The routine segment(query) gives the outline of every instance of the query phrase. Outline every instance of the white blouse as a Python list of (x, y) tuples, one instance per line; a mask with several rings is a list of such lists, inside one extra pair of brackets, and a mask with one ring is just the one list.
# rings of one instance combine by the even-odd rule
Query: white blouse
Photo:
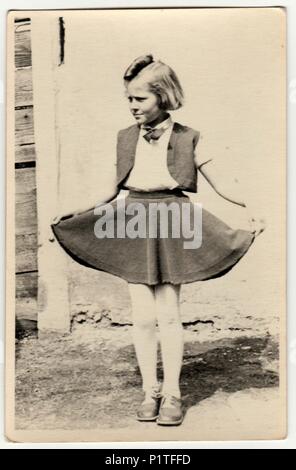
[[(155, 191), (165, 189), (172, 189), (178, 186), (179, 184), (171, 175), (167, 167), (167, 149), (173, 127), (173, 121), (170, 115), (169, 117), (154, 127), (157, 128), (167, 126), (166, 130), (163, 133), (158, 140), (151, 140), (149, 143), (143, 136), (147, 131), (141, 125), (135, 155), (135, 162), (133, 167), (125, 184), (128, 189), (146, 191)], [(199, 164), (195, 155), (195, 161), (198, 169)]]

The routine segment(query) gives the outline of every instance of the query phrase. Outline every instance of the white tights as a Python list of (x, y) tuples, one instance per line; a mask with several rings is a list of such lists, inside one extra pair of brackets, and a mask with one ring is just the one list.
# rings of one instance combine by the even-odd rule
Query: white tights
[(132, 330), (134, 345), (143, 383), (143, 390), (147, 392), (158, 383), (157, 376), (157, 348), (156, 323), (158, 323), (164, 376), (162, 391), (169, 394), (179, 397), (180, 395), (179, 379), (181, 370), (183, 354), (183, 329), (180, 314), (179, 304), (180, 286), (168, 284), (163, 284), (155, 286), (150, 286), (142, 284), (135, 284), (129, 283), (129, 288), (132, 305), (133, 328)]

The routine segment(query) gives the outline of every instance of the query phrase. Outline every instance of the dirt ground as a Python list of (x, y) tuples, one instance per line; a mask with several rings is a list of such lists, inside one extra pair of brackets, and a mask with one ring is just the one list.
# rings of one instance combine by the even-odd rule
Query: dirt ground
[[(225, 331), (215, 331), (213, 325), (208, 323), (184, 327), (185, 347), (181, 378), (181, 388), (186, 415), (182, 425), (177, 427), (162, 427), (152, 423), (140, 423), (135, 418), (136, 407), (142, 399), (141, 379), (132, 343), (130, 326), (95, 328), (88, 324), (76, 325), (71, 335), (60, 337), (49, 337), (39, 340), (31, 334), (17, 340), (16, 407), (16, 428), (26, 430), (80, 430), (83, 437), (83, 430), (125, 430), (127, 434), (135, 430), (143, 436), (158, 431), (160, 440), (181, 439), (189, 436), (191, 440), (202, 439), (218, 439), (221, 434), (225, 437), (234, 438), (236, 434), (247, 438), (253, 433), (267, 437), (277, 435), (281, 428), (278, 388), (278, 339), (267, 332), (261, 335), (231, 330), (225, 335)], [(158, 372), (161, 379), (161, 356), (159, 351)]]

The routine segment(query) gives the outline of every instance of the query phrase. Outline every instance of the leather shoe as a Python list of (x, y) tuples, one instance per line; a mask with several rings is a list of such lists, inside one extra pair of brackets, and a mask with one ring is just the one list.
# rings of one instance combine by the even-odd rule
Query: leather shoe
[(153, 391), (150, 396), (154, 400), (150, 403), (148, 403), (144, 401), (139, 407), (136, 414), (137, 414), (137, 420), (142, 421), (154, 421), (157, 419), (162, 395), (160, 391)]
[(184, 417), (182, 407), (182, 400), (179, 398), (172, 395), (164, 395), (161, 400), (159, 412), (157, 420), (156, 420), (158, 425), (178, 425), (182, 423)]

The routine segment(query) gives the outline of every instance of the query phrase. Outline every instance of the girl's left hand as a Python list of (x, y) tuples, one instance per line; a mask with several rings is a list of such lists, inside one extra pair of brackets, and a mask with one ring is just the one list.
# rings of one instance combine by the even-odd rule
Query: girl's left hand
[(250, 227), (251, 232), (252, 232), (255, 234), (255, 238), (256, 237), (265, 230), (266, 226), (266, 222), (264, 217), (261, 216), (261, 217), (250, 216), (248, 220)]

